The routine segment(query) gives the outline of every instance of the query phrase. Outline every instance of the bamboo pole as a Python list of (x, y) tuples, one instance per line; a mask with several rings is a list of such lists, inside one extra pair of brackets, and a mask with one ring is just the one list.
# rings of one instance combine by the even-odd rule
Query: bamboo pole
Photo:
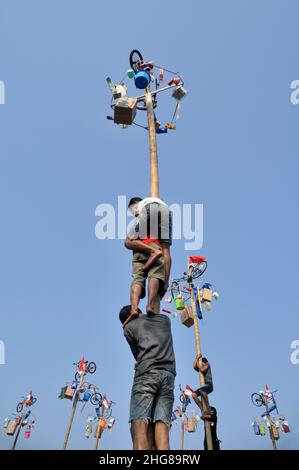
[(15, 450), (16, 446), (20, 433), (21, 430), (24, 417), (24, 413), (23, 413), (19, 424), (16, 436), (14, 440), (13, 447), (12, 445), (12, 450)]
[[(201, 343), (200, 339), (199, 320), (197, 316), (194, 296), (193, 285), (191, 282), (189, 286), (191, 289), (191, 305), (194, 322), (194, 331), (195, 335), (196, 353), (198, 357), (201, 353)], [(204, 422), (207, 444), (208, 450), (213, 450), (213, 446), (212, 439), (210, 422), (208, 420), (204, 420)], [(204, 375), (199, 371), (199, 381), (201, 387), (205, 385)], [(203, 411), (206, 411), (206, 405), (205, 400), (202, 400), (203, 407)], [(200, 357), (200, 364), (202, 364), (202, 360)]]
[(185, 413), (183, 413), (181, 419), (181, 425), (180, 442), (180, 450), (184, 450), (184, 433), (185, 417)]
[(84, 372), (82, 372), (78, 386), (75, 393), (76, 393), (73, 404), (72, 411), (70, 419), (67, 430), (66, 435), (64, 440), (63, 449), (64, 450), (66, 449), (69, 437), (73, 422), (77, 405), (79, 398), (80, 390), (83, 384), (84, 380)]
[(145, 98), (147, 111), (148, 123), (149, 140), (150, 148), (150, 197), (159, 197), (159, 189), (158, 166), (157, 146), (156, 137), (156, 132), (154, 116), (152, 96), (149, 87), (146, 88)]
[(270, 422), (270, 426), (269, 430), (270, 438), (272, 442), (273, 450), (277, 450), (277, 447), (276, 442), (274, 438), (272, 427), (272, 421), (271, 416), (268, 409), (268, 404), (266, 403), (265, 402), (266, 414)]
[(99, 441), (101, 437), (101, 430), (100, 425), (102, 418), (103, 420), (104, 412), (104, 406), (102, 403), (101, 410), (101, 411), (98, 424), (96, 430), (96, 437), (95, 441), (94, 450), (97, 450), (98, 448)]

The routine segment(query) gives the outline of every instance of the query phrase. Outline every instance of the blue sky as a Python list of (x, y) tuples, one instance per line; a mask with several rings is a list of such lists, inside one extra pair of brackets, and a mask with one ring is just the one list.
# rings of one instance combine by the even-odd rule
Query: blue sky
[[(147, 5), (148, 15), (140, 2), (64, 1), (0, 0), (0, 78), (5, 84), (5, 105), (0, 105), (0, 209), (1, 213), (0, 336), (6, 347), (6, 364), (0, 366), (2, 394), (0, 405), (0, 422), (13, 410), (20, 397), (32, 389), (38, 400), (34, 410), (37, 426), (28, 442), (20, 438), (19, 449), (61, 449), (70, 411), (70, 402), (57, 400), (59, 389), (74, 373), (72, 363), (83, 355), (99, 365), (94, 380), (117, 404), (114, 411), (117, 422), (113, 431), (104, 435), (102, 446), (109, 449), (131, 448), (128, 421), (129, 394), (133, 375), (133, 361), (118, 320), (118, 310), (129, 301), (130, 255), (120, 240), (98, 240), (95, 236), (95, 209), (101, 202), (116, 204), (118, 195), (149, 194), (147, 132), (135, 127), (123, 131), (105, 118), (109, 111), (110, 94), (104, 79), (109, 75), (117, 82), (126, 73), (130, 49), (139, 48), (146, 58), (181, 72), (189, 93), (183, 104), (177, 131), (157, 137), (160, 166), (160, 194), (170, 203), (202, 203), (204, 207), (204, 246), (197, 254), (207, 255), (209, 266), (205, 279), (216, 284), (221, 299), (201, 326), (203, 351), (212, 364), (215, 390), (211, 399), (219, 414), (219, 435), (224, 449), (270, 449), (270, 440), (254, 436), (250, 423), (256, 413), (249, 396), (267, 384), (279, 390), (278, 401), (280, 410), (288, 419), (292, 432), (282, 437), (278, 444), (281, 449), (298, 448), (299, 411), (297, 406), (299, 365), (292, 365), (290, 343), (298, 337), (298, 208), (298, 126), (299, 106), (290, 104), (290, 82), (299, 78), (297, 54), (299, 5), (295, 0), (225, 0), (176, 2)], [(172, 323), (178, 373), (176, 384), (197, 385), (197, 378), (192, 369), (194, 350), (193, 330), (184, 328), (176, 318)], [(76, 416), (68, 448), (91, 449), (93, 444), (84, 437), (86, 410)], [(183, 241), (176, 241), (172, 250), (174, 276), (183, 273), (189, 252), (184, 251)], [(201, 426), (198, 432), (186, 436), (186, 449), (202, 448), (203, 431)], [(169, 120), (175, 101), (164, 96), (159, 111), (162, 120)], [(174, 427), (171, 434), (171, 448), (179, 448), (179, 429)], [(11, 440), (1, 432), (0, 445), (4, 450), (12, 445)]]

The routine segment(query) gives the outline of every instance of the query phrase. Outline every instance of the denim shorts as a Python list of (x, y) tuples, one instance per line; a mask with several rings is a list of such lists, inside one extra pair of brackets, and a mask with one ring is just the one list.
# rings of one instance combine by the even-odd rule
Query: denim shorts
[(158, 421), (162, 421), (168, 426), (170, 426), (174, 400), (174, 384), (175, 376), (171, 371), (154, 369), (146, 372), (139, 376), (135, 377), (131, 393), (130, 412), (130, 417), (129, 422), (136, 420), (145, 420), (154, 423)]

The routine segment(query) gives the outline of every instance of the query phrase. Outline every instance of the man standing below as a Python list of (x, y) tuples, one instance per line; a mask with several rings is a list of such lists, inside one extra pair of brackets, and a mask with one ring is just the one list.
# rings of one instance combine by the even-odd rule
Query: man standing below
[[(174, 400), (174, 383), (176, 372), (175, 358), (174, 354), (170, 319), (164, 315), (160, 314), (150, 315), (141, 313), (138, 309), (138, 316), (128, 323), (128, 319), (131, 315), (131, 305), (121, 308), (119, 316), (121, 322), (124, 326), (124, 335), (130, 347), (136, 362), (134, 379), (131, 393), (130, 414), (131, 432), (134, 450), (150, 450), (153, 446), (157, 450), (169, 450), (169, 432)], [(153, 437), (153, 443), (149, 436), (152, 431)]]

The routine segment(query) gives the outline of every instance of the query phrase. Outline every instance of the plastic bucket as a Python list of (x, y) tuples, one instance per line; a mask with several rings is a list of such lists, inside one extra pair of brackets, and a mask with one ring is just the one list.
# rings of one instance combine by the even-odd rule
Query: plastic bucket
[(135, 79), (135, 84), (136, 88), (141, 89), (145, 89), (150, 83), (150, 78), (149, 74), (145, 71), (141, 70), (139, 70), (135, 75), (134, 81)]
[(84, 393), (83, 397), (83, 401), (87, 401), (86, 402), (90, 399), (91, 395), (91, 392), (88, 390), (87, 389)]

